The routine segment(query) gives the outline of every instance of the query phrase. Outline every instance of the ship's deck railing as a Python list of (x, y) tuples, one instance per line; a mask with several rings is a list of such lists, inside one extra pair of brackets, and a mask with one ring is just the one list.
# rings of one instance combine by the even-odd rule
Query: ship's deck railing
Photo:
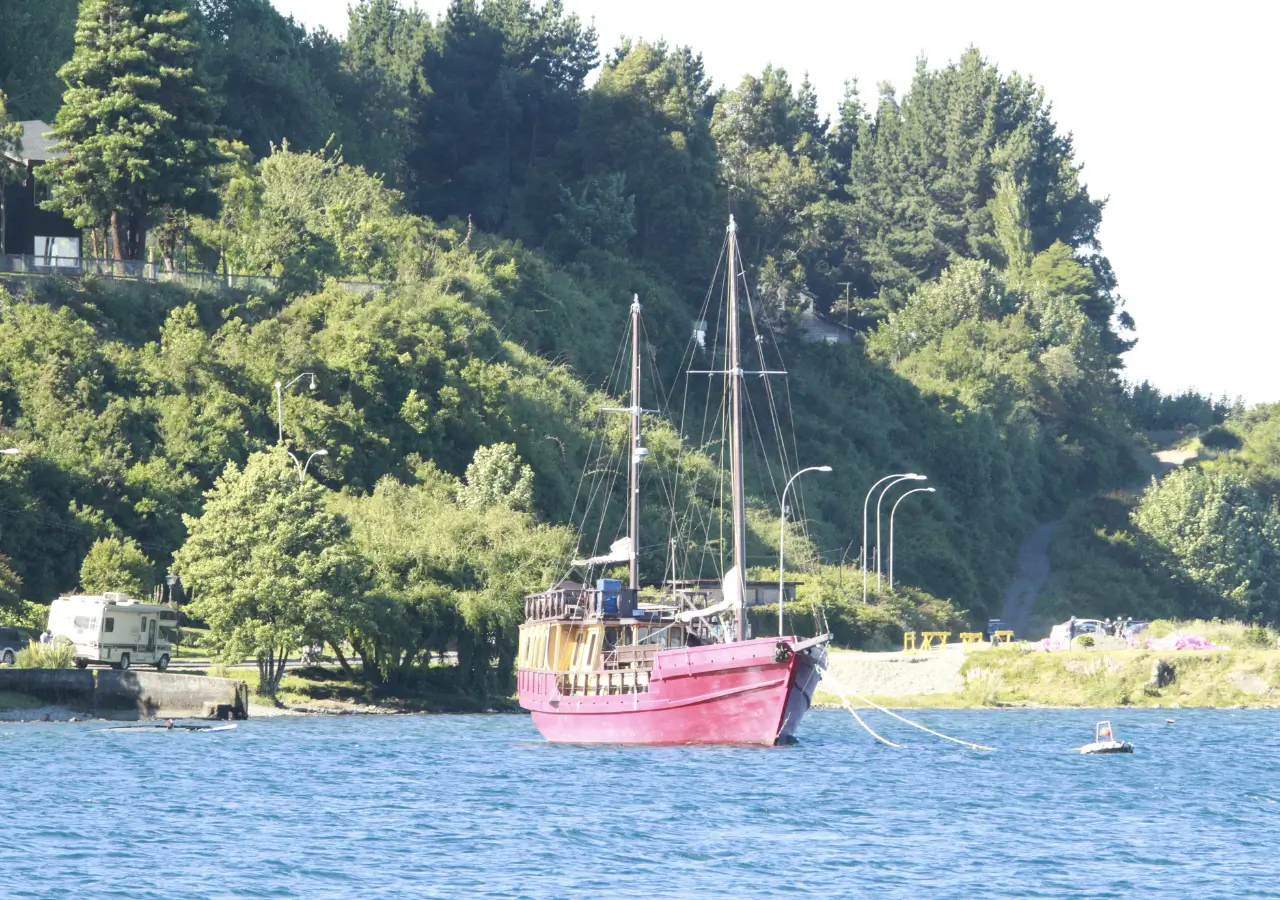
[(593, 696), (643, 693), (648, 691), (650, 672), (646, 669), (626, 669), (622, 670), (582, 672), (565, 672), (557, 673), (557, 688), (562, 696)]
[(654, 657), (659, 650), (664, 648), (657, 645), (627, 645), (604, 651), (601, 656), (602, 667), (606, 670), (652, 669)]
[(565, 589), (553, 590), (525, 597), (525, 618), (530, 621), (558, 618), (580, 619), (600, 616), (603, 612), (603, 592), (597, 589), (584, 587), (579, 589)]

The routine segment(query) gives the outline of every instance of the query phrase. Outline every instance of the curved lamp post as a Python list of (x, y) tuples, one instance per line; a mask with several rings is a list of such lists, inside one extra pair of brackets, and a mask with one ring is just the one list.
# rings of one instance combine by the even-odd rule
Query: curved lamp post
[(303, 372), (287, 383), (279, 381), (274, 382), (277, 404), (278, 430), (278, 444), (283, 442), (282, 393), (301, 379), (310, 377), (309, 389), (315, 391), (317, 384), (315, 373)]
[(861, 563), (863, 574), (863, 602), (866, 603), (868, 599), (868, 572), (867, 517), (869, 500), (871, 496), (880, 485), (891, 479), (918, 479), (922, 477), (912, 473), (900, 473), (886, 476), (877, 481), (868, 492), (864, 501)]
[(888, 585), (890, 590), (893, 590), (894, 578), (894, 519), (898, 505), (909, 495), (919, 492), (927, 492), (932, 493), (937, 490), (931, 486), (927, 488), (917, 488), (906, 492), (896, 500), (891, 509), (890, 522), (890, 547), (888, 571)]
[(328, 449), (320, 449), (312, 453), (307, 459), (305, 464), (301, 463), (291, 452), (286, 451), (294, 462), (299, 474), (300, 484), (304, 482), (307, 470), (312, 459), (318, 456), (328, 456)]
[(832, 472), (832, 467), (824, 465), (805, 468), (795, 473), (787, 482), (782, 493), (780, 512), (779, 576), (778, 614), (779, 620), (779, 638), (783, 637), (784, 561), (785, 528), (787, 512), (786, 499), (787, 493), (792, 483), (802, 474), (813, 471), (822, 472)]
[(876, 541), (875, 560), (877, 568), (877, 592), (881, 592), (882, 582), (882, 554), (881, 523), (881, 506), (885, 495), (898, 483), (911, 480), (918, 481), (927, 480), (927, 476), (915, 474), (905, 474), (888, 483), (881, 492), (877, 501), (876, 514)]

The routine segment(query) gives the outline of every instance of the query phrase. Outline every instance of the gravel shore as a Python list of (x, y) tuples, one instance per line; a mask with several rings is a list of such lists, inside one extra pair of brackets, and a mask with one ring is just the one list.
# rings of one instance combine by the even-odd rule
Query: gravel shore
[(81, 712), (77, 712), (63, 707), (53, 706), (42, 706), (26, 709), (0, 710), (0, 722), (36, 723), (41, 722), (72, 722), (105, 721)]

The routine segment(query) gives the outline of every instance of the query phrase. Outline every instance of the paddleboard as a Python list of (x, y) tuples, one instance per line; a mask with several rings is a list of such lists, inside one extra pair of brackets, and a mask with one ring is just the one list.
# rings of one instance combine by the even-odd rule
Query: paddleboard
[(237, 728), (237, 724), (203, 725), (181, 724), (175, 723), (171, 728), (165, 723), (149, 723), (148, 724), (111, 726), (100, 728), (86, 729), (84, 733), (95, 733), (119, 731), (131, 731), (151, 733), (157, 731), (217, 732), (229, 731)]

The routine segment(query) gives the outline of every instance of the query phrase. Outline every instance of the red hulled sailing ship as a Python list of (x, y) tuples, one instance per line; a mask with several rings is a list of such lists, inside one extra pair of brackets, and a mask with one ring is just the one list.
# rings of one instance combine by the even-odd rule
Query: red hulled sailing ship
[(746, 613), (742, 391), (743, 376), (776, 372), (744, 372), (741, 365), (736, 228), (731, 217), (727, 237), (726, 367), (708, 373), (726, 378), (727, 430), (731, 482), (733, 561), (718, 590), (677, 585), (641, 594), (639, 580), (639, 492), (642, 461), (640, 387), (640, 303), (632, 302), (631, 406), (620, 411), (630, 415), (628, 534), (602, 556), (574, 562), (581, 570), (629, 562), (629, 584), (603, 577), (592, 584), (564, 580), (547, 591), (526, 597), (518, 660), (518, 699), (547, 741), (562, 743), (682, 744), (703, 743), (778, 744), (793, 740), (818, 683), (830, 634), (805, 639), (790, 636), (751, 639)]

